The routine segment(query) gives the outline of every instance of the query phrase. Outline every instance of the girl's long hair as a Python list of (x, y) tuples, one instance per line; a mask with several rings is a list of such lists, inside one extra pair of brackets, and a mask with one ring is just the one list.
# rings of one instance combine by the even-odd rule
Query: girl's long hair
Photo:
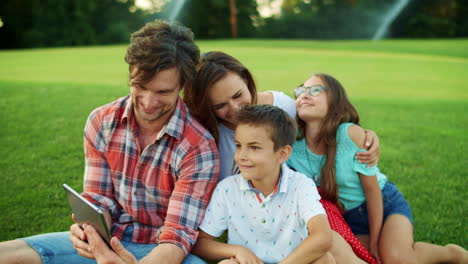
[(184, 93), (184, 100), (192, 115), (203, 125), (208, 129), (215, 139), (218, 144), (219, 140), (218, 125), (218, 120), (214, 113), (213, 106), (209, 98), (209, 93), (213, 85), (231, 72), (237, 74), (245, 81), (252, 98), (252, 104), (256, 104), (257, 100), (257, 92), (255, 83), (252, 75), (248, 69), (236, 59), (226, 53), (213, 51), (202, 54), (201, 60), (195, 69), (197, 70), (194, 85), (185, 88)]
[[(320, 188), (322, 197), (327, 200), (334, 202), (340, 209), (343, 209), (341, 204), (338, 201), (338, 190), (336, 182), (336, 174), (335, 165), (337, 145), (336, 138), (337, 129), (339, 125), (346, 122), (350, 122), (359, 125), (359, 117), (358, 113), (347, 97), (346, 93), (340, 82), (333, 77), (329, 75), (321, 73), (317, 73), (312, 76), (320, 78), (327, 88), (326, 92), (328, 99), (328, 111), (322, 122), (320, 131), (316, 139), (316, 142), (323, 142), (325, 146), (325, 151), (326, 161), (321, 170)], [(298, 139), (304, 138), (306, 134), (306, 123), (297, 116), (298, 130)]]

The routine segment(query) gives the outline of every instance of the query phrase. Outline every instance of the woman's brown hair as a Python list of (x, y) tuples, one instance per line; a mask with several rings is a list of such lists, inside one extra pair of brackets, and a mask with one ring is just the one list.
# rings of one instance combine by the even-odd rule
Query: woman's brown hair
[(202, 55), (200, 62), (196, 68), (196, 75), (194, 85), (185, 89), (184, 94), (184, 101), (188, 107), (192, 115), (210, 131), (217, 142), (219, 141), (218, 125), (218, 121), (213, 110), (209, 97), (209, 93), (212, 86), (231, 72), (237, 74), (245, 81), (252, 98), (252, 104), (256, 104), (257, 100), (257, 94), (255, 82), (249, 70), (236, 59), (226, 53), (220, 52), (207, 52)]
[[(339, 125), (346, 122), (350, 122), (359, 125), (359, 117), (358, 113), (347, 97), (345, 90), (339, 81), (329, 75), (321, 73), (317, 73), (312, 76), (320, 78), (327, 88), (328, 108), (328, 112), (323, 120), (319, 134), (315, 140), (316, 144), (320, 143), (324, 143), (325, 147), (325, 151), (326, 161), (321, 170), (321, 177), (320, 182), (321, 194), (325, 199), (334, 202), (342, 210), (342, 206), (338, 203), (338, 189), (336, 183), (336, 176), (335, 163), (337, 146), (336, 137), (336, 133)], [(297, 116), (298, 130), (298, 139), (304, 138), (306, 134), (305, 128), (306, 130), (305, 122)]]

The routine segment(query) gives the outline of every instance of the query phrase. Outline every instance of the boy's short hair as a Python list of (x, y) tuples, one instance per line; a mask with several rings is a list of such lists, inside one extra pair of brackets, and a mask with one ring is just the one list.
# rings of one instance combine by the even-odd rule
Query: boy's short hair
[(245, 105), (240, 111), (237, 118), (238, 120), (238, 125), (245, 124), (255, 126), (264, 126), (268, 128), (270, 132), (272, 141), (274, 142), (274, 151), (276, 151), (280, 148), (287, 145), (291, 146), (294, 144), (297, 130), (295, 120), (288, 115), (283, 109), (270, 105)]

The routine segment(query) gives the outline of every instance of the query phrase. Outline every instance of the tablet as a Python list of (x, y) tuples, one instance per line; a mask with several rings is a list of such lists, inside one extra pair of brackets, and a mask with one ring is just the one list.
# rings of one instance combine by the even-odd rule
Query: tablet
[(105, 220), (104, 213), (96, 206), (90, 202), (66, 184), (63, 184), (63, 186), (73, 213), (77, 222), (80, 226), (83, 224), (88, 224), (94, 227), (101, 236), (106, 243), (110, 246), (110, 240), (111, 236)]

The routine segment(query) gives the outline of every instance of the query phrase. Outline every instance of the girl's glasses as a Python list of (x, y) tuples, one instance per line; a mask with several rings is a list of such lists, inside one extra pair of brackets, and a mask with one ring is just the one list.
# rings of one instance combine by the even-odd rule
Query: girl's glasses
[(328, 89), (324, 86), (319, 84), (318, 85), (314, 85), (305, 87), (306, 86), (300, 85), (299, 87), (295, 88), (295, 94), (296, 98), (305, 93), (308, 91), (310, 95), (315, 97), (320, 95), (321, 92)]

